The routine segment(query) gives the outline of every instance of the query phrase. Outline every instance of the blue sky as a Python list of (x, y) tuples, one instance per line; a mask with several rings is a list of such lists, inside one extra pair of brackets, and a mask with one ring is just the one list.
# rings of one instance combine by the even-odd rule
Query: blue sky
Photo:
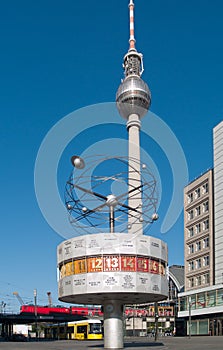
[[(38, 150), (43, 139), (49, 130), (62, 118), (77, 109), (97, 103), (114, 102), (117, 89), (123, 76), (122, 59), (128, 48), (129, 29), (128, 24), (128, 0), (97, 1), (47, 0), (35, 2), (10, 0), (1, 4), (0, 19), (1, 44), (0, 61), (0, 110), (1, 126), (0, 130), (1, 152), (1, 246), (0, 302), (6, 301), (6, 311), (18, 310), (18, 303), (12, 293), (17, 290), (26, 302), (33, 301), (33, 289), (37, 288), (39, 304), (47, 304), (47, 291), (52, 291), (53, 302), (57, 304), (56, 261), (56, 247), (63, 239), (46, 222), (38, 206), (34, 189), (34, 166)], [(180, 142), (187, 159), (189, 171), (189, 179), (192, 180), (212, 166), (212, 130), (223, 118), (222, 90), (223, 72), (223, 30), (222, 25), (223, 5), (221, 0), (170, 1), (158, 0), (135, 0), (136, 38), (138, 51), (143, 53), (145, 70), (143, 78), (148, 84), (152, 92), (152, 102), (151, 111), (167, 123)], [(169, 264), (183, 264), (183, 219), (182, 214), (175, 226), (162, 237), (169, 245)], [(71, 171), (67, 158), (70, 153), (69, 146), (60, 162), (58, 173), (58, 182), (62, 188)], [(169, 172), (168, 164), (163, 156), (161, 175)], [(117, 128), (118, 137), (124, 137), (125, 130)], [(168, 192), (171, 181), (167, 175), (167, 183), (163, 187)], [(158, 222), (156, 232), (161, 228)], [(165, 212), (165, 204), (160, 208)]]

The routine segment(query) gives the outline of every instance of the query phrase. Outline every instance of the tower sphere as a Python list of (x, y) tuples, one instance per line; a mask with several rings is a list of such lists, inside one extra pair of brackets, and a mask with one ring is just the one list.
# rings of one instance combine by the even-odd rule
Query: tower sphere
[(147, 84), (137, 75), (131, 75), (126, 77), (119, 87), (116, 96), (116, 102), (119, 113), (123, 118), (128, 119), (129, 115), (133, 114), (137, 114), (141, 118), (146, 114), (149, 109), (151, 102), (151, 94)]

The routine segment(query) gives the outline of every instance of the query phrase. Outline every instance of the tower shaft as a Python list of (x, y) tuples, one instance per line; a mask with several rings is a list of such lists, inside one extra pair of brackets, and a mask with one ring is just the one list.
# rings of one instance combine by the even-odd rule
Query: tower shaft
[[(129, 180), (128, 184), (129, 188), (129, 191), (140, 186), (141, 184), (140, 154), (140, 130), (141, 122), (139, 116), (136, 114), (131, 114), (128, 119), (127, 125), (129, 136), (129, 147), (128, 151), (129, 161)], [(137, 211), (141, 213), (137, 214), (133, 211), (129, 210), (128, 215), (128, 233), (135, 233), (137, 230), (137, 234), (143, 234), (142, 213), (142, 200), (141, 189), (134, 191), (135, 194), (129, 195), (128, 202), (129, 207), (137, 209)]]

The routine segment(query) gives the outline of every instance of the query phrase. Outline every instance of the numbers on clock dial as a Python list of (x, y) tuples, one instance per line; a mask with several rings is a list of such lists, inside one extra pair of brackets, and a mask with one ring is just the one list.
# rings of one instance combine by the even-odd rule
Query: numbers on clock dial
[(59, 270), (60, 272), (60, 278), (61, 278), (75, 274), (80, 274), (90, 272), (117, 271), (142, 272), (156, 274), (163, 276), (165, 276), (166, 272), (165, 263), (157, 259), (157, 260), (146, 257), (141, 256), (117, 255), (97, 255), (99, 256), (84, 257), (65, 264), (60, 266)]
[(86, 273), (87, 271), (86, 260), (84, 259), (79, 259), (81, 260), (77, 260), (74, 262), (74, 266), (75, 274)]
[(104, 256), (103, 260), (104, 270), (105, 271), (119, 271), (120, 269), (120, 259), (118, 255), (116, 256)]
[(159, 272), (159, 262), (154, 260), (150, 260), (150, 272), (154, 274), (158, 274)]
[(88, 265), (88, 272), (98, 272), (103, 271), (103, 262), (102, 257), (92, 257), (87, 259)]
[(121, 270), (124, 271), (135, 271), (136, 269), (136, 260), (135, 256), (122, 256), (121, 259)]
[(148, 272), (149, 270), (149, 260), (148, 258), (138, 257), (137, 260), (137, 271), (142, 272)]

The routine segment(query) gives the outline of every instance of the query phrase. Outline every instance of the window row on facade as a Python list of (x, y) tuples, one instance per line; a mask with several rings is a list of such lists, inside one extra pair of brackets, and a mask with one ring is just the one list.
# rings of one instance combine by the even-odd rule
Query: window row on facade
[(187, 199), (188, 204), (189, 204), (198, 199), (203, 195), (207, 194), (209, 190), (209, 188), (208, 181), (206, 182), (201, 186), (197, 188), (189, 193), (188, 192)]
[(205, 237), (204, 239), (197, 241), (188, 245), (188, 253), (189, 255), (194, 253), (202, 251), (204, 249), (210, 248), (209, 247), (209, 237)]
[(187, 230), (188, 234), (188, 238), (190, 238), (194, 236), (195, 234), (199, 234), (203, 231), (205, 231), (209, 229), (209, 219), (206, 219), (202, 222), (200, 222), (196, 224), (195, 225), (188, 228)]
[(189, 278), (189, 288), (200, 287), (198, 286), (207, 285), (210, 283), (210, 274), (208, 273), (204, 273), (204, 274), (194, 277)]
[(203, 214), (204, 214), (208, 213), (209, 209), (209, 202), (208, 200), (206, 201), (194, 208), (188, 211), (187, 216), (188, 214), (188, 221), (192, 220), (197, 217)]
[(189, 272), (194, 270), (201, 269), (201, 268), (209, 266), (210, 262), (210, 258), (209, 255), (207, 255), (201, 258), (198, 258), (189, 262), (188, 264), (188, 268)]
[(188, 311), (190, 306), (192, 310), (193, 309), (198, 309), (206, 307), (211, 308), (209, 307), (223, 306), (223, 289), (217, 289), (219, 290), (214, 290), (196, 293), (190, 296), (184, 296), (180, 297), (178, 305), (179, 309), (179, 311)]

